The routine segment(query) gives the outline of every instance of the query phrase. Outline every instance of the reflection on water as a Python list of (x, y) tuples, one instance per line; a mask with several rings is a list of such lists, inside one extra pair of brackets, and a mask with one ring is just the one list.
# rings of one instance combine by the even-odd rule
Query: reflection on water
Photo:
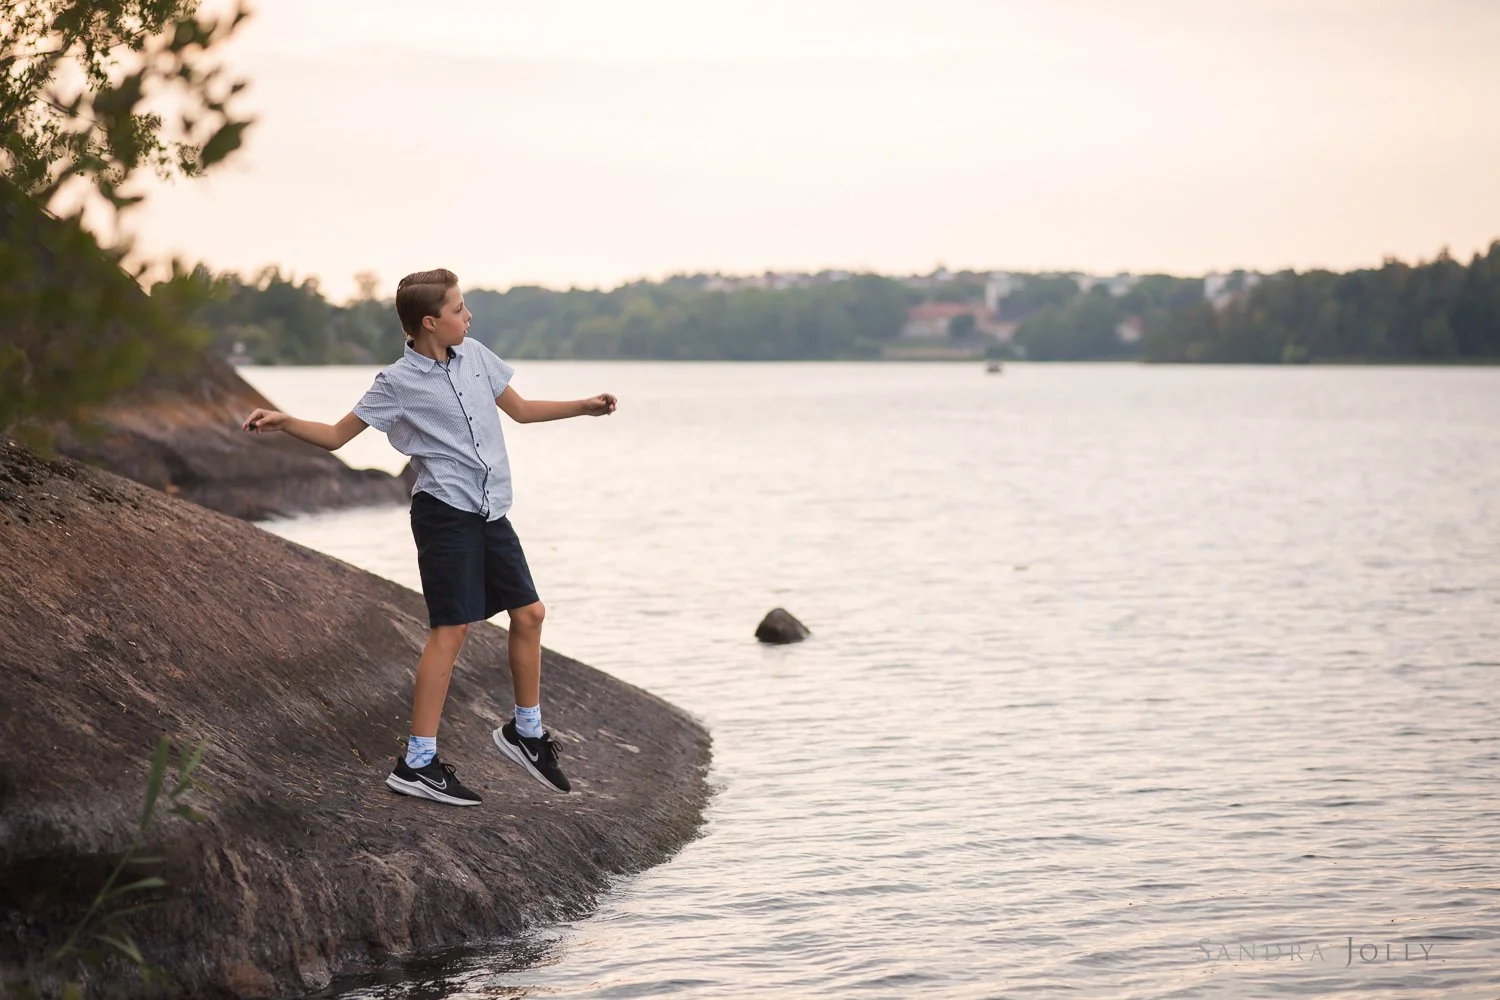
[[(615, 417), (508, 428), (517, 480), (516, 522), (549, 610), (546, 643), (653, 691), (701, 716), (714, 731), (716, 796), (704, 836), (667, 864), (630, 879), (588, 920), (510, 948), (345, 996), (396, 997), (431, 981), (434, 996), (783, 996), (1492, 997), (1500, 956), (1500, 865), (1496, 865), (1500, 608), (1500, 370), (1220, 369), (1013, 365), (999, 379), (971, 366), (520, 364), (517, 390), (537, 398), (619, 393)], [(297, 519), (270, 528), (414, 587), (418, 582), (404, 510), (388, 508)], [(308, 415), (340, 416), (365, 388), (372, 370), (305, 372), (259, 369), (248, 375), (277, 402)], [(770, 650), (750, 639), (757, 620), (782, 604), (814, 629), (808, 643)], [(367, 431), (365, 459), (397, 463)]]
[(482, 949), (462, 949), (440, 955), (420, 957), (397, 963), (368, 974), (347, 977), (320, 995), (351, 1000), (486, 1000), (490, 998), (519, 998), (529, 995), (529, 989), (502, 981), (517, 972), (557, 961), (560, 939), (554, 931), (535, 933), (515, 942), (504, 942)]

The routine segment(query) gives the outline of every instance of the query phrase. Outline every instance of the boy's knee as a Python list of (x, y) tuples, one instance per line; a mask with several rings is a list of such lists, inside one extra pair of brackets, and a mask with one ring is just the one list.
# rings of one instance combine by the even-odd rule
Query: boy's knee
[(538, 601), (532, 604), (511, 610), (509, 616), (512, 627), (524, 630), (536, 630), (541, 628), (545, 617), (545, 607), (542, 602)]
[(469, 627), (466, 623), (458, 625), (438, 626), (432, 628), (431, 632), (433, 639), (445, 645), (459, 647), (463, 644)]

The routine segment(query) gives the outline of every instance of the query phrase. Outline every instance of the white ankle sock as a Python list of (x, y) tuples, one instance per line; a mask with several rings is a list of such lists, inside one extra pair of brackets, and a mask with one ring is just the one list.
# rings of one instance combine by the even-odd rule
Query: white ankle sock
[(428, 765), (436, 755), (437, 749), (436, 737), (422, 737), (411, 735), (408, 741), (405, 761), (407, 765), (415, 769)]
[(540, 738), (543, 734), (541, 722), (541, 710), (539, 705), (528, 708), (515, 706), (514, 712), (516, 729), (519, 734), (528, 738)]

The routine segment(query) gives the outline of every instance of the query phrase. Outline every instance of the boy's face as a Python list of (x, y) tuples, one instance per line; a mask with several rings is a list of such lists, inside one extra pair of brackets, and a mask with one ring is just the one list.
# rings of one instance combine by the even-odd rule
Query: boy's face
[(461, 292), (456, 286), (448, 290), (438, 316), (424, 318), (424, 326), (428, 325), (439, 344), (445, 347), (458, 345), (464, 340), (472, 317), (464, 302)]

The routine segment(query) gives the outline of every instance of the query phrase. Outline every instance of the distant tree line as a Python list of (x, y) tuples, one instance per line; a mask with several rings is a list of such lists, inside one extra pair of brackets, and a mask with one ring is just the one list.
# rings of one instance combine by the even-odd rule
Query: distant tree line
[[(559, 291), (525, 285), (505, 291), (467, 290), (464, 298), (474, 317), (469, 332), (503, 356), (529, 358), (618, 358), (744, 360), (845, 359), (876, 357), (899, 332), (914, 296), (897, 281), (875, 275), (856, 275), (845, 280), (779, 290), (750, 288), (726, 292), (703, 291), (700, 279), (679, 277), (658, 283), (639, 282), (608, 291), (578, 289)], [(398, 355), (404, 340), (391, 303), (365, 295), (343, 307), (327, 302), (314, 279), (297, 280), (271, 268), (250, 279), (231, 273), (212, 279), (216, 299), (202, 311), (199, 320), (214, 331), (216, 350), (267, 364), (371, 363), (388, 361)]]
[[(1118, 295), (1100, 283), (1085, 291), (1070, 275), (1025, 275), (1020, 287), (1001, 301), (995, 321), (1015, 324), (1012, 345), (995, 344), (993, 352), (1046, 361), (1135, 359), (1156, 362), (1281, 363), (1328, 361), (1428, 361), (1500, 359), (1500, 246), (1499, 241), (1464, 265), (1443, 254), (1430, 262), (1411, 265), (1392, 260), (1377, 268), (1339, 274), (1323, 270), (1275, 274), (1251, 286), (1237, 273), (1217, 305), (1205, 299), (1203, 279), (1149, 274)], [(609, 291), (521, 286), (506, 291), (470, 290), (464, 294), (474, 317), (471, 333), (505, 357), (775, 360), (875, 358), (898, 337), (910, 307), (922, 301), (977, 302), (984, 297), (983, 275), (960, 274), (944, 284), (918, 289), (892, 278), (865, 274), (793, 287), (708, 290), (704, 276), (678, 276), (659, 282), (636, 282)], [(381, 363), (397, 356), (403, 339), (390, 302), (375, 300), (373, 276), (362, 276), (363, 294), (345, 306), (327, 302), (314, 279), (297, 280), (271, 268), (252, 278), (200, 273), (214, 288), (213, 300), (200, 314), (220, 351), (268, 364)], [(955, 340), (976, 337), (973, 316), (957, 316), (949, 330)]]
[(1203, 301), (1168, 313), (1147, 329), (1144, 345), (1148, 361), (1286, 363), (1325, 361), (1413, 361), (1500, 360), (1500, 244), (1499, 240), (1465, 265), (1443, 253), (1429, 263), (1411, 265), (1388, 259), (1382, 267), (1340, 274), (1323, 270), (1275, 275), (1216, 311)]
[(213, 349), (227, 357), (244, 357), (261, 364), (292, 364), (296, 365), (384, 363), (399, 355), (403, 339), (392, 303), (375, 300), (372, 279), (361, 275), (362, 295), (343, 307), (326, 301), (315, 278), (298, 280), (270, 266), (249, 279), (232, 272), (214, 277), (202, 266), (195, 273), (210, 288), (209, 301), (201, 310), (197, 320), (213, 332)]
[[(1001, 317), (1020, 317), (1013, 341), (1028, 360), (1047, 361), (1106, 360), (1141, 357), (1148, 332), (1170, 323), (1173, 316), (1203, 304), (1203, 280), (1153, 275), (1143, 277), (1124, 295), (1112, 296), (1107, 288), (1099, 284), (1082, 293), (1074, 279), (1065, 276), (1028, 281), (1024, 287), (1001, 302)], [(1134, 334), (1122, 335), (1134, 323)]]
[[(1002, 315), (1021, 316), (1013, 340), (1027, 358), (1037, 360), (1093, 360), (1132, 357), (1155, 362), (1266, 363), (1500, 360), (1500, 241), (1464, 265), (1443, 252), (1434, 261), (1412, 265), (1389, 259), (1381, 267), (1340, 273), (1323, 270), (1279, 273), (1247, 289), (1231, 280), (1227, 300), (1218, 308), (1204, 297), (1203, 280), (1156, 275), (1143, 278), (1123, 296), (1113, 297), (1100, 285), (1083, 294), (1069, 278), (1032, 281), (1002, 304)], [(1139, 340), (1119, 337), (1123, 325), (1138, 321)]]

